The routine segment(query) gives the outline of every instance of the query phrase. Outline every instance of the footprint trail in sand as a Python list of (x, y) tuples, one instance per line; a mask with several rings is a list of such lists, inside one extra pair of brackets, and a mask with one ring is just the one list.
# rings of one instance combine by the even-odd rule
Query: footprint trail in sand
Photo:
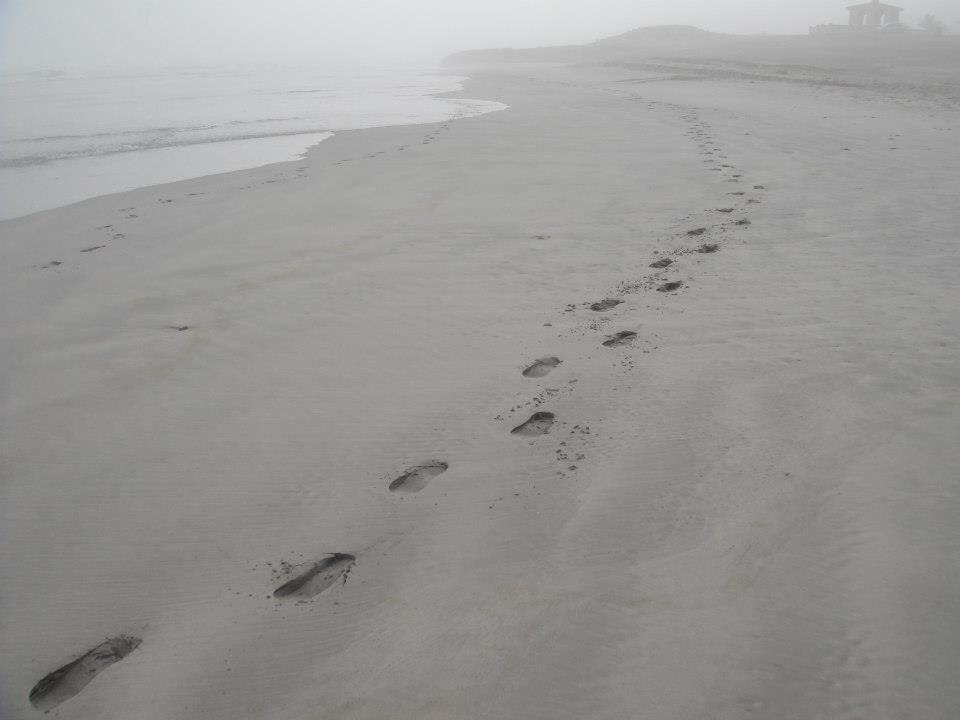
[(388, 488), (391, 492), (412, 493), (418, 492), (426, 487), (430, 479), (444, 473), (450, 467), (446, 461), (433, 460), (408, 469), (389, 484)]
[(547, 434), (555, 421), (555, 415), (551, 412), (542, 411), (532, 414), (528, 420), (512, 429), (511, 434), (520, 436), (533, 437)]
[(133, 636), (119, 635), (105, 641), (78, 658), (46, 675), (30, 690), (29, 699), (32, 705), (39, 710), (50, 711), (77, 694), (101, 672), (110, 666), (126, 657), (142, 643), (141, 639)]
[(539, 359), (522, 371), (522, 376), (530, 378), (537, 378), (546, 376), (555, 368), (561, 364), (561, 359), (551, 356)]
[(314, 597), (331, 587), (341, 578), (345, 581), (356, 560), (355, 555), (344, 553), (335, 553), (320, 561), (310, 564), (306, 568), (302, 565), (294, 569), (301, 569), (300, 573), (287, 582), (276, 589), (273, 594), (278, 599), (290, 598), (304, 600)]

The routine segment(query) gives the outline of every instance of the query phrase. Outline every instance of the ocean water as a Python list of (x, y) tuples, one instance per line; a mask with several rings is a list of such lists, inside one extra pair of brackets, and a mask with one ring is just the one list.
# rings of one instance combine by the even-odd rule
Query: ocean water
[(134, 73), (119, 71), (82, 74), (56, 71), (11, 72), (0, 75), (0, 219), (10, 218), (112, 192), (292, 159), (338, 130), (437, 121), (502, 109), (502, 104), (486, 101), (442, 98), (435, 95), (461, 88), (462, 78), (424, 67), (356, 68), (252, 67), (193, 67)]

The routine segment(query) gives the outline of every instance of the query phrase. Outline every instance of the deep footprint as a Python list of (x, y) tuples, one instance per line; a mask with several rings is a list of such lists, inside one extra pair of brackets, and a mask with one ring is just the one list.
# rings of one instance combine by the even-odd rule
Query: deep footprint
[(717, 212), (728, 214), (726, 213), (731, 213), (733, 212), (735, 208), (730, 207), (728, 208), (719, 208), (718, 207)]
[(562, 362), (558, 357), (545, 357), (538, 360), (522, 371), (523, 377), (530, 377), (537, 378), (545, 376), (548, 374)]
[(97, 245), (81, 249), (80, 252), (85, 253), (93, 252), (103, 248), (107, 245)]
[(697, 250), (698, 253), (702, 253), (706, 254), (718, 252), (719, 248), (719, 244), (702, 244)]
[(307, 599), (315, 596), (334, 585), (341, 578), (345, 579), (355, 562), (355, 556), (347, 553), (335, 553), (309, 566), (306, 570), (278, 588), (273, 593), (276, 598), (288, 598)]
[(548, 433), (555, 421), (555, 417), (554, 413), (541, 411), (535, 413), (525, 422), (511, 430), (511, 434), (530, 437), (543, 435)]
[(668, 258), (664, 258), (654, 262), (650, 264), (651, 269), (652, 268), (660, 269), (665, 268), (673, 264), (673, 260)]
[(672, 281), (663, 284), (657, 287), (657, 291), (666, 293), (669, 292), (673, 292), (681, 288), (684, 284), (680, 281)]
[(597, 312), (602, 312), (613, 308), (624, 302), (622, 300), (614, 298), (606, 298), (606, 299), (590, 304), (590, 310)]
[(687, 236), (699, 236), (704, 234), (708, 229), (704, 227), (700, 227), (687, 231)]
[(628, 343), (636, 337), (637, 333), (632, 331), (620, 331), (603, 342), (603, 346), (608, 347), (613, 347)]
[(105, 641), (80, 657), (50, 673), (40, 680), (30, 691), (29, 698), (32, 705), (39, 710), (48, 711), (76, 695), (98, 674), (111, 665), (126, 657), (141, 644), (142, 639), (131, 636), (121, 635)]
[(417, 466), (410, 468), (389, 484), (388, 489), (392, 492), (414, 493), (421, 490), (429, 483), (430, 479), (444, 473), (449, 467), (447, 462), (436, 460), (432, 460)]

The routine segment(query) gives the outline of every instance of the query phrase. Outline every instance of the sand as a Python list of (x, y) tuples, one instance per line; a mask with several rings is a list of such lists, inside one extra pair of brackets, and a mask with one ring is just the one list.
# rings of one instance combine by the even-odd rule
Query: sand
[[(39, 717), (28, 696), (40, 679), (54, 716), (73, 719), (514, 718), (958, 718), (960, 466), (960, 325), (958, 44), (889, 39), (888, 46), (681, 35), (657, 44), (643, 34), (585, 48), (456, 57), (471, 76), (463, 94), (508, 103), (509, 110), (440, 124), (341, 132), (303, 160), (107, 196), (0, 224), (0, 373), (2, 492), (0, 496), (0, 718)], [(92, 680), (53, 671), (80, 657)]]

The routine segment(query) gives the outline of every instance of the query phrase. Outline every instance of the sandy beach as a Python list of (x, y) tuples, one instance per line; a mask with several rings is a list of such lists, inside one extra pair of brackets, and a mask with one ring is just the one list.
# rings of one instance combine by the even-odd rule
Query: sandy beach
[[(449, 61), (469, 78), (462, 96), (505, 103), (508, 110), (448, 122), (343, 132), (313, 148), (304, 160), (135, 190), (0, 223), (0, 717), (118, 720), (371, 719), (951, 719), (960, 717), (960, 486), (960, 253), (960, 42), (876, 36), (867, 43), (800, 37), (777, 41), (662, 30), (636, 33), (580, 48), (465, 53)], [(92, 650), (76, 667), (37, 683)]]

